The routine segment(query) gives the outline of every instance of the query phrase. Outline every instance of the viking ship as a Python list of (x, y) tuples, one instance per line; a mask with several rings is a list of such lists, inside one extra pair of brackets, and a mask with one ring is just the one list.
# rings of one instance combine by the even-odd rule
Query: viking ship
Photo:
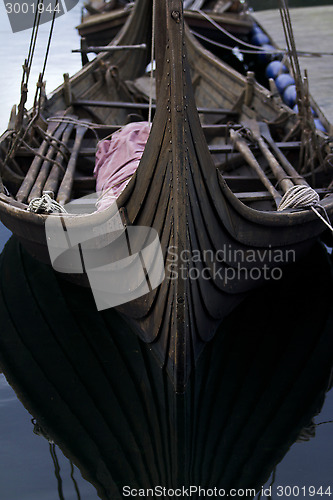
[[(156, 4), (156, 78), (147, 85), (156, 86), (156, 104), (147, 102), (145, 67), (150, 60), (151, 30), (151, 3), (143, 0), (136, 3), (131, 17), (114, 44), (118, 50), (100, 55), (47, 98), (40, 99), (38, 107), (21, 120), (20, 109), (14, 126), (1, 137), (2, 181), (0, 200), (0, 219), (36, 258), (51, 263), (45, 225), (48, 220), (60, 221), (68, 237), (75, 230), (91, 238), (92, 251), (106, 265), (105, 259), (123, 258), (114, 253), (114, 243), (98, 233), (98, 228), (108, 228), (116, 216), (120, 217), (123, 228), (153, 228), (159, 240), (166, 275), (158, 287), (146, 281), (157, 262), (153, 258), (143, 266), (143, 277), (137, 278), (136, 299), (116, 306), (129, 325), (151, 349), (161, 366), (166, 367), (177, 392), (182, 392), (204, 347), (213, 337), (223, 319), (249, 292), (267, 280), (281, 278), (281, 267), (300, 258), (326, 230), (333, 210), (332, 182), (329, 141), (326, 136), (315, 129), (307, 98), (302, 107), (304, 114), (301, 129), (295, 114), (261, 86), (247, 79), (201, 48), (184, 28), (182, 6), (178, 0)], [(146, 120), (149, 109), (155, 112), (152, 127), (138, 168), (114, 203), (104, 210), (87, 209), (85, 213), (53, 214), (39, 213), (42, 205), (34, 202), (43, 199), (44, 192), (52, 191), (59, 205), (73, 204), (95, 189), (93, 173), (96, 143), (125, 124), (129, 110), (141, 115), (134, 120)], [(87, 286), (89, 280), (77, 240), (66, 276)]]
[[(247, 4), (238, 1), (230, 2), (224, 0), (208, 2), (200, 0), (184, 2), (184, 17), (189, 30), (204, 47), (226, 64), (247, 77), (250, 81), (254, 79), (273, 93), (278, 101), (280, 99), (298, 114), (297, 91), (295, 79), (295, 71), (289, 61), (288, 55), (291, 51), (291, 45), (287, 43), (287, 49), (280, 49), (270, 35), (248, 9)], [(99, 16), (88, 15), (77, 28), (81, 37), (81, 48), (72, 51), (81, 53), (83, 66), (87, 63), (89, 53), (98, 53), (104, 50), (103, 46), (110, 42), (120, 28), (119, 20), (121, 16), (127, 15), (134, 4), (126, 4), (126, 7), (109, 14), (104, 13), (121, 6), (112, 2), (98, 3)], [(331, 133), (331, 127), (322, 111), (310, 95), (310, 105), (315, 118), (315, 126), (322, 131)], [(284, 0), (279, 1), (282, 18), (291, 26), (291, 21), (289, 11)], [(85, 5), (91, 15), (94, 6), (90, 3)], [(297, 54), (303, 54), (312, 55), (308, 52), (297, 52)], [(116, 21), (116, 30), (112, 28)]]
[[(248, 489), (247, 498), (253, 498), (266, 482), (271, 483), (272, 470), (282, 480), (279, 464), (295, 441), (313, 438), (317, 428), (312, 419), (319, 413), (329, 387), (333, 358), (332, 267), (321, 244), (316, 245), (304, 259), (288, 269), (280, 281), (268, 283), (248, 297), (224, 322), (200, 359), (196, 370), (192, 371), (185, 394), (175, 394), (167, 373), (159, 368), (150, 354), (147, 345), (138, 338), (114, 309), (98, 313), (89, 290), (61, 280), (50, 267), (34, 260), (13, 237), (0, 258), (0, 313), (2, 320), (0, 343), (0, 366), (22, 403), (34, 418), (35, 432), (56, 444), (96, 489), (100, 498), (107, 500), (121, 500), (125, 487), (134, 490), (162, 487), (173, 489), (198, 485), (205, 489)], [(283, 319), (284, 324), (271, 318), (274, 311)], [(303, 290), (302, 300), (294, 308), (295, 298)], [(318, 456), (319, 463), (324, 464), (328, 457)], [(192, 491), (192, 498), (200, 498), (198, 492)], [(303, 442), (303, 453), (311, 454)]]
[[(206, 15), (215, 23), (223, 29), (239, 36), (245, 36), (250, 35), (254, 24), (254, 21), (248, 11), (246, 3), (241, 3), (237, 0), (229, 1), (221, 0), (207, 1), (197, 0), (184, 2), (185, 15), (185, 19), (189, 26), (203, 36), (208, 34), (211, 36), (213, 26), (209, 20), (203, 16)], [(84, 4), (81, 23), (77, 27), (79, 34), (84, 40), (81, 48), (84, 55), (88, 47), (97, 46), (96, 52), (98, 52), (98, 47), (108, 44), (116, 35), (125, 22), (133, 7), (133, 3), (119, 0), (108, 2), (88, 2)], [(221, 33), (219, 33), (219, 39), (221, 42)], [(94, 52), (90, 47), (90, 52)]]

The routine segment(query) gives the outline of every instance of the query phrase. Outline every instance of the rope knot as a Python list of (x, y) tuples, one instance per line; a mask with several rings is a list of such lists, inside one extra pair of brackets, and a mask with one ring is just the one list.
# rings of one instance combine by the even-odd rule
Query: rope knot
[(34, 198), (29, 204), (26, 210), (35, 213), (43, 214), (60, 213), (67, 213), (63, 206), (62, 206), (57, 202), (53, 199), (53, 192), (49, 191), (43, 193), (42, 197), (38, 198)]

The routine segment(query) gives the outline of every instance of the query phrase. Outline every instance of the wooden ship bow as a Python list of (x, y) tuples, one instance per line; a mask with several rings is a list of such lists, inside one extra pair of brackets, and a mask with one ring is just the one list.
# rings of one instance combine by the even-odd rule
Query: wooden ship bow
[[(177, 392), (183, 392), (191, 372), (206, 342), (212, 338), (221, 321), (240, 299), (240, 293), (233, 294), (220, 277), (214, 278), (217, 266), (222, 271), (226, 263), (215, 262), (214, 255), (228, 240), (222, 230), (214, 197), (214, 189), (218, 188), (218, 177), (204, 135), (195, 103), (185, 47), (182, 2), (178, 0), (157, 3), (156, 31), (161, 40), (155, 43), (159, 51), (156, 55), (157, 67), (156, 83), (158, 92), (156, 112), (150, 136), (140, 164), (133, 180), (134, 188), (124, 204), (121, 197), (118, 204), (126, 209), (130, 225), (155, 227), (159, 235), (165, 262), (165, 279), (159, 287), (143, 297), (118, 308), (129, 320), (144, 342), (149, 343), (160, 363), (167, 369)], [(161, 21), (166, 10), (166, 30)]]

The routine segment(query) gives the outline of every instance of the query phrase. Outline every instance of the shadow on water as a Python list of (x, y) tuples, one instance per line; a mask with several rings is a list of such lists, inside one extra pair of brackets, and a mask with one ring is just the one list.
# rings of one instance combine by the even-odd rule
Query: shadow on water
[[(176, 395), (166, 374), (157, 364), (148, 347), (135, 336), (120, 316), (111, 309), (98, 314), (90, 291), (62, 281), (50, 268), (34, 261), (13, 237), (6, 245), (0, 260), (0, 314), (2, 326), (0, 338), (0, 361), (7, 380), (34, 419), (35, 431), (48, 439), (53, 462), (57, 472), (57, 458), (53, 441), (80, 470), (84, 478), (94, 485), (101, 499), (123, 499), (123, 488), (186, 487), (196, 485), (206, 489), (254, 488), (257, 492), (267, 481), (294, 442), (312, 435), (315, 428), (312, 419), (321, 409), (328, 389), (333, 361), (333, 287), (331, 263), (324, 248), (318, 244), (305, 259), (286, 269), (281, 280), (269, 283), (249, 296), (227, 319), (203, 353), (184, 395)], [(62, 481), (58, 470), (58, 487)]]

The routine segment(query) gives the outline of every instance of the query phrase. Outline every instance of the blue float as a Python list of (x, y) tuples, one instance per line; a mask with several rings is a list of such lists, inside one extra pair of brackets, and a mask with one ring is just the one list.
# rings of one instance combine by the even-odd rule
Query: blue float
[(293, 84), (286, 87), (283, 93), (283, 101), (291, 108), (295, 105), (297, 98), (297, 96), (296, 85)]
[(253, 36), (254, 34), (258, 33), (263, 33), (263, 31), (258, 25), (254, 25), (251, 31)]
[(281, 95), (282, 93), (283, 95), (284, 90), (290, 85), (294, 84), (295, 82), (291, 75), (288, 73), (283, 73), (276, 78), (275, 82), (277, 89)]
[(266, 72), (265, 73), (267, 78), (271, 78), (275, 79), (278, 75), (287, 73), (288, 71), (287, 67), (280, 61), (276, 60), (270, 62), (266, 68)]
[[(296, 103), (293, 108), (293, 111), (296, 113), (298, 113), (298, 106)], [(317, 115), (314, 109), (312, 107), (310, 108), (313, 116), (316, 117)]]
[(265, 44), (268, 44), (270, 40), (269, 40), (268, 36), (262, 32), (260, 33), (256, 33), (252, 36), (251, 41), (252, 44), (259, 46), (261, 46)]
[(315, 118), (314, 121), (315, 125), (318, 130), (320, 130), (325, 133), (327, 132), (324, 126), (320, 120), (319, 118)]
[[(260, 61), (263, 62), (267, 62), (271, 60), (275, 55), (273, 51), (275, 51), (275, 47), (269, 44), (264, 44), (263, 46), (262, 44), (262, 49), (264, 49), (264, 50), (261, 54), (261, 51), (258, 55)], [(264, 51), (267, 51), (266, 54)]]

